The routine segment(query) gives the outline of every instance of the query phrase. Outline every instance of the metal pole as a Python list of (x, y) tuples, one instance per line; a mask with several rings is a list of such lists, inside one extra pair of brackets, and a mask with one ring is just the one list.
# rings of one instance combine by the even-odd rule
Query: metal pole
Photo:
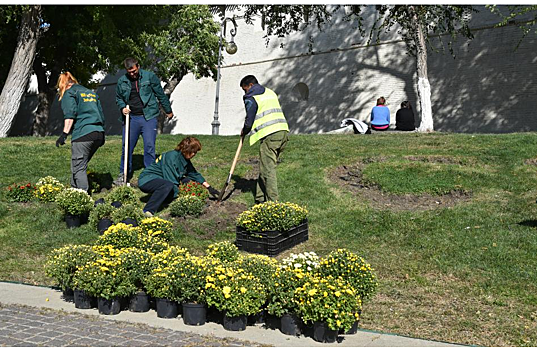
[(219, 100), (220, 78), (221, 59), (222, 51), (223, 31), (226, 20), (224, 20), (221, 26), (221, 30), (219, 44), (218, 66), (217, 67), (217, 82), (216, 87), (215, 106), (213, 119), (212, 126), (212, 135), (219, 135), (219, 129), (220, 123), (218, 119), (219, 118), (218, 109)]

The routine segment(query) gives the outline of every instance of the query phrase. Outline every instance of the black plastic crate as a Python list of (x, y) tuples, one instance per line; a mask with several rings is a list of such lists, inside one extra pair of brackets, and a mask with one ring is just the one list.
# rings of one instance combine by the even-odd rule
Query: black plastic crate
[(236, 239), (235, 244), (238, 248), (240, 250), (252, 253), (262, 254), (271, 257), (273, 257), (292, 247), (308, 240), (308, 221), (306, 218), (301, 224), (285, 232), (276, 231), (254, 232), (250, 232), (239, 226), (236, 227)]

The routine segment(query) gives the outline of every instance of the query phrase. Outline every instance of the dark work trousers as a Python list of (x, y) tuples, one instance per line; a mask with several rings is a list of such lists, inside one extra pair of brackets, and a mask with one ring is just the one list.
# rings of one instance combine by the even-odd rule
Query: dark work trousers
[(89, 189), (89, 185), (87, 175), (87, 168), (89, 162), (97, 150), (103, 144), (102, 140), (97, 140), (95, 141), (71, 142), (71, 149), (72, 153), (71, 158), (71, 178), (70, 182), (72, 187), (82, 189), (87, 192)]
[[(129, 136), (128, 165), (128, 171), (127, 175), (129, 179), (132, 177), (134, 170), (132, 166), (132, 155), (140, 135), (142, 136), (144, 145), (144, 167), (147, 168), (155, 161), (155, 147), (157, 132), (157, 118), (146, 120), (144, 116), (130, 115)], [(125, 140), (125, 124), (123, 124), (123, 134), (122, 151), (120, 167), (120, 174), (124, 174)]]
[(171, 202), (174, 197), (174, 189), (175, 184), (170, 181), (163, 179), (154, 179), (138, 187), (144, 192), (152, 194), (149, 200), (145, 206), (143, 210), (144, 212), (148, 211), (155, 214), (164, 202)]

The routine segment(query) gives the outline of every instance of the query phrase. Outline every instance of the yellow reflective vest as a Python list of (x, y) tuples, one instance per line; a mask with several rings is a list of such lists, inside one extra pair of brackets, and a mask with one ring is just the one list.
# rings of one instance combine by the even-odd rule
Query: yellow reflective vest
[(250, 135), (250, 145), (254, 144), (259, 140), (275, 132), (284, 130), (289, 131), (288, 125), (282, 110), (276, 94), (271, 90), (265, 87), (265, 92), (262, 94), (253, 96), (258, 106), (257, 111)]

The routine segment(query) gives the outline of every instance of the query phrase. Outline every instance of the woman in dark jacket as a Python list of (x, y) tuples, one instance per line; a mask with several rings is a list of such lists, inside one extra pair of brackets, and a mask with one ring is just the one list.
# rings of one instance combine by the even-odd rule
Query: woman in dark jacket
[(396, 130), (405, 131), (415, 131), (415, 123), (413, 110), (411, 105), (409, 101), (403, 101), (401, 104), (401, 109), (398, 110), (396, 114)]

